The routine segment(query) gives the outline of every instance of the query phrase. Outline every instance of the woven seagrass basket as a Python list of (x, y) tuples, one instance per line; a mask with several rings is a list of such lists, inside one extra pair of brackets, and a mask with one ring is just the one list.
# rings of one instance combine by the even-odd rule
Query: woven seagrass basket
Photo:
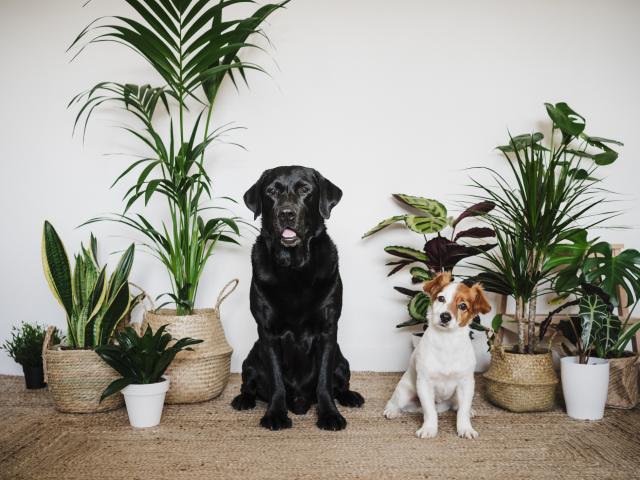
[(215, 307), (211, 309), (194, 309), (191, 315), (177, 316), (175, 310), (165, 309), (145, 312), (142, 329), (146, 329), (149, 324), (154, 331), (163, 325), (168, 325), (166, 330), (176, 340), (185, 337), (203, 339), (202, 343), (192, 346), (193, 351), (179, 352), (165, 374), (172, 380), (165, 402), (171, 404), (194, 403), (206, 401), (216, 397), (222, 393), (229, 379), (232, 350), (226, 339), (220, 319), (220, 305), (235, 289), (240, 281), (236, 279), (228, 283), (219, 294)]
[(639, 393), (640, 357), (637, 355), (631, 355), (620, 358), (609, 359), (609, 364), (610, 368), (608, 393), (606, 406), (614, 408), (629, 409), (633, 408), (639, 403), (640, 397)]
[(50, 345), (53, 332), (56, 327), (49, 327), (43, 345), (43, 363), (45, 379), (57, 410), (66, 413), (93, 413), (109, 411), (124, 406), (124, 400), (121, 394), (115, 394), (100, 402), (100, 398), (106, 387), (120, 376), (99, 357), (93, 350), (85, 349), (74, 350), (70, 349), (64, 349), (59, 345)]
[(527, 412), (551, 410), (554, 406), (556, 389), (558, 378), (554, 370), (551, 353), (525, 354), (518, 354), (507, 351), (502, 347), (492, 349), (491, 361), (488, 371), (483, 375), (486, 380), (485, 385), (485, 392), (489, 401), (498, 406), (513, 412)]

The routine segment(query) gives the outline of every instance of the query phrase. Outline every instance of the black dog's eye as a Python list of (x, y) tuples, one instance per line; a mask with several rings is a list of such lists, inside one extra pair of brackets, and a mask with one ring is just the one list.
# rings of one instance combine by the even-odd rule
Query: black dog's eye
[(444, 296), (438, 296), (437, 299), (439, 302), (444, 303), (445, 303), (446, 300)]
[(304, 184), (297, 186), (297, 193), (302, 195), (306, 194), (310, 192), (310, 188), (308, 185)]
[(462, 303), (458, 305), (458, 308), (463, 311), (466, 311), (467, 309), (467, 305), (464, 303)]
[(277, 195), (279, 192), (277, 187), (273, 185), (269, 185), (265, 190), (268, 195), (273, 196)]

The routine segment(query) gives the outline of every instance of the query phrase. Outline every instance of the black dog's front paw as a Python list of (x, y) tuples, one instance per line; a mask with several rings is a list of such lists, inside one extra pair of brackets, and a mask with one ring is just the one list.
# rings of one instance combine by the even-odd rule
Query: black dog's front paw
[(250, 395), (245, 393), (241, 393), (232, 400), (231, 405), (234, 409), (242, 411), (243, 410), (247, 410), (255, 408), (256, 404), (256, 399), (254, 395)]
[(333, 431), (337, 431), (342, 430), (346, 428), (347, 422), (345, 418), (336, 410), (327, 412), (318, 413), (318, 419), (316, 424), (320, 429)]
[(348, 391), (338, 392), (336, 395), (336, 399), (342, 406), (351, 407), (360, 407), (366, 402), (362, 395), (355, 391), (346, 390)]
[(292, 427), (292, 420), (288, 417), (286, 412), (282, 413), (278, 412), (273, 412), (271, 413), (267, 412), (260, 421), (260, 425), (263, 427), (273, 431), (285, 429)]

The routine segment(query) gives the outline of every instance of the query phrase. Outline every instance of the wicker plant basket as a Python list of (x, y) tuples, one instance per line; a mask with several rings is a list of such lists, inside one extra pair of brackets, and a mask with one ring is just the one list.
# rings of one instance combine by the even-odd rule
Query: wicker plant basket
[(640, 359), (639, 355), (631, 355), (620, 358), (612, 359), (609, 360), (610, 369), (608, 393), (606, 406), (614, 408), (629, 409), (633, 408), (639, 403), (640, 397), (639, 393)]
[(222, 393), (229, 379), (232, 350), (226, 339), (220, 319), (220, 305), (235, 289), (240, 281), (236, 279), (228, 283), (222, 290), (213, 309), (195, 309), (191, 315), (177, 316), (175, 310), (165, 309), (145, 312), (142, 329), (149, 325), (154, 331), (163, 325), (167, 325), (167, 331), (176, 339), (187, 337), (205, 340), (201, 343), (193, 346), (193, 351), (184, 351), (179, 353), (165, 374), (172, 380), (165, 402), (170, 404), (193, 403), (206, 401), (216, 397)]
[(103, 401), (99, 402), (101, 396), (106, 387), (120, 376), (110, 367), (92, 350), (70, 350), (64, 349), (59, 345), (50, 345), (53, 332), (56, 327), (49, 327), (43, 345), (43, 361), (45, 380), (53, 398), (55, 408), (60, 412), (69, 413), (90, 413), (103, 412), (120, 408), (125, 404), (121, 394), (112, 395)]
[(486, 380), (485, 385), (485, 390), (488, 400), (498, 406), (510, 411), (519, 412), (545, 411), (553, 408), (558, 378), (553, 368), (552, 357), (551, 353), (541, 353), (532, 355), (524, 354), (517, 354), (507, 351), (502, 347), (493, 348), (489, 370), (483, 375)]

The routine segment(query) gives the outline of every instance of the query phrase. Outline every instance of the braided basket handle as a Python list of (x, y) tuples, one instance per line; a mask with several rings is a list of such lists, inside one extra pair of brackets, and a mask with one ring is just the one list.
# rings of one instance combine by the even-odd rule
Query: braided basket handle
[[(222, 289), (219, 294), (214, 308), (218, 312), (222, 303), (237, 287), (239, 283), (239, 279), (233, 279), (225, 285)], [(227, 290), (231, 285), (231, 287), (227, 292)]]
[(55, 326), (51, 325), (47, 329), (43, 343), (42, 350), (42, 358), (44, 377), (44, 383), (48, 383), (47, 367), (46, 358), (46, 353), (50, 346), (51, 341), (56, 328)]

